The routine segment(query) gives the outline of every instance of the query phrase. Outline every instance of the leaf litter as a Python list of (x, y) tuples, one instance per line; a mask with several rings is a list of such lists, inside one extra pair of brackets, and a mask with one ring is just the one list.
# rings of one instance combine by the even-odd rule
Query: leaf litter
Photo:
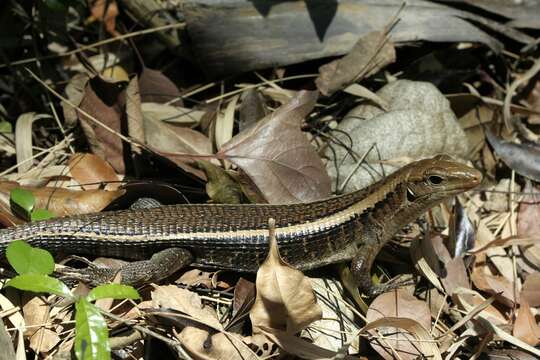
[[(151, 41), (123, 42), (126, 21), (122, 3), (96, 1), (78, 21), (96, 42), (76, 57), (43, 59), (42, 71), (29, 70), (49, 87), (40, 87), (31, 75), (18, 85), (14, 71), (4, 73), (6, 93), (0, 99), (2, 121), (14, 125), (2, 127), (2, 180), (0, 184), (0, 220), (6, 227), (23, 221), (9, 199), (14, 188), (32, 192), (36, 206), (61, 217), (129, 206), (131, 180), (150, 179), (148, 188), (160, 193), (156, 180), (169, 182), (189, 202), (237, 203), (260, 202), (287, 204), (325, 199), (333, 189), (352, 191), (387, 175), (403, 163), (440, 153), (450, 153), (483, 171), (485, 179), (479, 189), (459, 196), (459, 201), (442, 204), (400, 232), (379, 258), (373, 272), (374, 281), (406, 273), (418, 275), (416, 285), (385, 293), (373, 299), (363, 298), (366, 308), (349, 299), (345, 276), (341, 281), (333, 267), (304, 274), (282, 261), (275, 240), (257, 274), (240, 274), (191, 267), (163, 285), (151, 284), (142, 289), (143, 302), (110, 300), (102, 309), (114, 316), (108, 323), (112, 350), (120, 349), (139, 359), (150, 336), (168, 345), (177, 357), (203, 359), (257, 359), (274, 357), (411, 359), (423, 356), (435, 358), (535, 358), (540, 356), (538, 313), (540, 306), (540, 260), (538, 166), (538, 44), (527, 30), (512, 28), (517, 25), (538, 26), (529, 16), (531, 4), (504, 6), (471, 1), (468, 11), (429, 2), (428, 17), (438, 8), (440, 24), (461, 24), (463, 29), (448, 28), (445, 47), (458, 67), (448, 68), (430, 43), (417, 43), (421, 51), (403, 44), (399, 39), (431, 39), (437, 36), (413, 32), (432, 26), (418, 23), (405, 32), (402, 25), (411, 23), (417, 3), (395, 12), (396, 27), (351, 37), (348, 55), (333, 60), (321, 56), (344, 54), (337, 47), (314, 51), (302, 59), (276, 57), (271, 47), (258, 51), (259, 64), (247, 60), (239, 76), (237, 59), (254, 53), (242, 51), (243, 42), (239, 40), (237, 58), (220, 53), (231, 74), (207, 81), (185, 56), (170, 48), (168, 57), (157, 55), (164, 50)], [(2, 288), (0, 298), (0, 344), (10, 343), (16, 358), (45, 358), (69, 353), (74, 346), (73, 311), (52, 297), (20, 296), (12, 289)], [(213, 39), (201, 37), (193, 23), (193, 5), (187, 6), (188, 22), (202, 64), (207, 63), (211, 73), (219, 73), (211, 47)], [(526, 47), (521, 51), (504, 39), (485, 34), (462, 19), (478, 21), (496, 32), (503, 32)], [(476, 6), (512, 19), (504, 25), (485, 13), (474, 14)], [(291, 3), (269, 6), (270, 34), (275, 24), (272, 16)], [(122, 46), (115, 47), (99, 43), (98, 33)], [(270, 68), (255, 72), (272, 57), (280, 60)], [(69, 22), (74, 41), (64, 45), (83, 44)], [(457, 85), (447, 82), (446, 71), (459, 79)], [(394, 21), (386, 10), (378, 20)], [(382, 11), (378, 5), (371, 5), (370, 13)], [(317, 11), (310, 8), (307, 14), (317, 19)], [(199, 49), (208, 46), (208, 59)], [(32, 14), (43, 17), (43, 8)], [(168, 194), (159, 201), (172, 201)], [(503, 45), (506, 52), (495, 54)], [(122, 336), (129, 328), (133, 335)]]

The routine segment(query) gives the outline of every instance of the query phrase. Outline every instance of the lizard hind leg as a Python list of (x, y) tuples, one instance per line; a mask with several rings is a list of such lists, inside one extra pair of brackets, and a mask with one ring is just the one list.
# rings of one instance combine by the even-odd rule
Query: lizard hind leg
[(188, 250), (181, 248), (169, 248), (155, 253), (150, 259), (125, 263), (119, 267), (108, 267), (97, 265), (90, 263), (88, 267), (82, 269), (66, 268), (59, 273), (61, 277), (67, 279), (78, 280), (93, 285), (97, 285), (113, 281), (119, 273), (121, 277), (121, 283), (134, 286), (139, 286), (154, 282), (158, 282), (166, 278), (192, 262), (193, 258), (192, 254)]

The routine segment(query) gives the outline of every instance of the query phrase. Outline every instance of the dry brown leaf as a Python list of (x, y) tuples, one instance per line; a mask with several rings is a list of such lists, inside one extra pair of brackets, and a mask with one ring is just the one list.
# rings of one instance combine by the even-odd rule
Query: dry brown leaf
[(540, 344), (540, 329), (532, 312), (529, 305), (525, 299), (523, 299), (520, 304), (514, 324), (513, 331), (513, 335), (523, 341), (532, 346), (536, 346)]
[[(92, 116), (115, 131), (120, 133), (121, 128), (121, 124), (125, 116), (125, 93), (123, 83), (114, 83), (106, 81), (97, 76), (88, 81), (85, 88), (83, 97), (80, 104), (79, 108)], [(123, 144), (121, 139), (117, 136), (88, 118), (83, 113), (78, 113), (80, 122), (93, 153), (109, 162), (118, 173), (123, 174), (125, 170), (123, 154)]]
[(106, 183), (106, 189), (111, 190), (119, 189), (120, 183), (118, 183), (119, 178), (110, 164), (98, 156), (93, 154), (77, 153), (71, 156), (68, 164), (70, 174), (78, 183), (82, 185), (82, 189), (89, 190), (94, 189), (98, 189), (102, 183)]
[(114, 200), (124, 194), (125, 190), (108, 191), (102, 190), (95, 190), (79, 191), (60, 188), (44, 187), (37, 188), (26, 186), (20, 186), (16, 183), (12, 182), (0, 182), (0, 201), (9, 206), (10, 191), (16, 188), (21, 188), (32, 192), (36, 200), (35, 207), (48, 209), (56, 216), (68, 216), (82, 214), (95, 213), (102, 210)]
[(139, 85), (141, 98), (141, 102), (166, 103), (175, 100), (174, 105), (182, 105), (182, 101), (180, 99), (181, 95), (179, 90), (175, 84), (166, 76), (160, 71), (144, 67), (139, 78)]
[(322, 310), (317, 303), (310, 281), (304, 276), (302, 272), (293, 268), (283, 260), (280, 256), (273, 226), (270, 226), (269, 251), (267, 258), (259, 268), (256, 280), (256, 288), (257, 292), (255, 302), (250, 312), (250, 316), (254, 333), (259, 333), (261, 327), (265, 327), (279, 330), (294, 334), (308, 326), (312, 322), (321, 318)]
[(173, 309), (188, 315), (198, 321), (215, 329), (221, 329), (223, 328), (217, 317), (217, 315), (214, 309), (208, 306), (203, 305), (199, 295), (186, 289), (182, 289), (172, 285), (167, 286), (158, 286), (151, 294), (154, 307)]
[[(378, 296), (370, 305), (366, 314), (366, 321), (370, 323), (382, 318), (389, 317), (414, 319), (420, 325), (426, 329), (430, 329), (431, 323), (431, 312), (426, 302), (420, 301), (403, 289), (398, 290), (385, 293)], [(384, 359), (394, 359), (395, 357), (390, 348), (395, 350), (401, 359), (415, 359), (421, 354), (415, 341), (415, 337), (408, 332), (404, 332), (392, 327), (379, 328), (379, 332), (369, 331), (373, 335), (384, 335), (386, 339), (379, 341), (374, 341), (370, 344)]]
[(87, 21), (87, 23), (97, 20), (103, 23), (105, 27), (106, 31), (114, 37), (120, 36), (120, 33), (117, 32), (115, 28), (116, 24), (116, 18), (119, 14), (119, 10), (115, 0), (96, 0), (91, 6), (90, 10), (91, 16)]
[(395, 48), (389, 38), (387, 33), (375, 31), (364, 35), (357, 41), (348, 54), (339, 60), (335, 60), (320, 67), (319, 70), (320, 75), (315, 81), (318, 89), (323, 95), (328, 96), (354, 82), (370, 76), (396, 60)]
[(195, 327), (187, 326), (181, 333), (176, 335), (178, 339), (194, 359), (208, 360), (223, 359), (259, 360), (260, 359), (240, 337), (239, 335), (230, 333), (226, 334), (221, 332), (216, 334), (211, 335), (206, 331)]
[(247, 173), (270, 203), (290, 203), (312, 201), (327, 197), (330, 193), (330, 180), (327, 174), (323, 163), (315, 149), (309, 142), (305, 134), (300, 131), (302, 121), (312, 109), (318, 96), (316, 92), (302, 91), (288, 103), (263, 119), (251, 128), (237, 135), (224, 145), (217, 155), (234, 163)]
[(527, 276), (522, 288), (521, 293), (521, 299), (525, 300), (531, 306), (536, 307), (540, 306), (540, 272), (536, 272)]

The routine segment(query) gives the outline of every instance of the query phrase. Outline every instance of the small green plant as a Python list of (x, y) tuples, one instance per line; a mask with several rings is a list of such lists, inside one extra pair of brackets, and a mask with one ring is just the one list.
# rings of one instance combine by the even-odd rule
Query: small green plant
[(20, 188), (14, 188), (10, 193), (10, 203), (12, 211), (17, 215), (28, 221), (34, 221), (45, 220), (53, 218), (55, 216), (49, 210), (35, 207), (36, 201), (34, 196), (31, 191)]
[(139, 294), (133, 287), (119, 284), (112, 284), (102, 285), (92, 289), (86, 297), (76, 297), (63, 282), (50, 276), (54, 269), (54, 259), (48, 251), (32, 247), (23, 241), (14, 241), (7, 247), (6, 254), (8, 261), (19, 275), (9, 280), (5, 286), (10, 286), (21, 290), (54, 294), (72, 300), (75, 304), (76, 335), (75, 340), (75, 354), (79, 360), (95, 359), (100, 360), (110, 359), (110, 351), (107, 324), (100, 311), (92, 302), (101, 298), (128, 299), (140, 299)]

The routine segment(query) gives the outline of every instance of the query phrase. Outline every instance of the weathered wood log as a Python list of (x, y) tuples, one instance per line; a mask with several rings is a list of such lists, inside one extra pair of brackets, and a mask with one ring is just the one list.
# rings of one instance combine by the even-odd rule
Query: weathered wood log
[[(206, 71), (212, 76), (216, 76), (296, 63), (317, 58), (340, 55), (348, 52), (360, 36), (375, 30), (382, 30), (398, 12), (403, 0), (311, 0), (301, 1), (247, 0), (190, 0), (184, 3), (183, 11), (194, 52)], [(399, 15), (400, 20), (391, 33), (392, 41), (400, 43), (422, 40), (442, 42), (479, 42), (497, 50), (501, 50), (502, 44), (464, 19), (469, 19), (495, 31), (503, 32), (507, 36), (521, 42), (530, 42), (532, 38), (515, 30), (480, 16), (429, 1), (409, 0)]]

